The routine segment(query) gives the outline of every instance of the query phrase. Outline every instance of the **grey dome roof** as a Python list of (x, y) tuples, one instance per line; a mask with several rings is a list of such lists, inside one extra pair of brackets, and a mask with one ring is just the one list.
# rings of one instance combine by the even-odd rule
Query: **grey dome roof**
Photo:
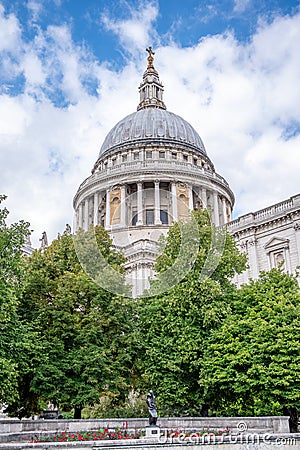
[(144, 108), (127, 116), (115, 125), (107, 135), (100, 150), (99, 157), (107, 152), (129, 144), (153, 142), (160, 142), (164, 141), (184, 145), (206, 155), (205, 147), (199, 135), (189, 123), (179, 116), (175, 114), (160, 108)]

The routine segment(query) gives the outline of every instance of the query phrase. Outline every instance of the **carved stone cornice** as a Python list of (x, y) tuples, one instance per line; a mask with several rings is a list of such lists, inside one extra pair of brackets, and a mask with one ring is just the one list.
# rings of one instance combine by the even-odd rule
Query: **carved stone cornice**
[(248, 240), (248, 244), (251, 248), (252, 247), (256, 246), (257, 242), (257, 240), (254, 236), (254, 238)]
[(261, 232), (270, 231), (274, 229), (278, 229), (280, 227), (290, 225), (292, 224), (292, 213), (288, 212), (280, 217), (268, 217), (268, 220), (266, 222), (255, 224), (251, 223), (243, 225), (240, 229), (237, 227), (231, 230), (229, 225), (229, 230), (231, 234), (239, 239), (243, 237), (247, 236), (251, 234), (258, 234)]
[(244, 251), (247, 250), (247, 241), (243, 241), (245, 242), (239, 242), (239, 247), (242, 248), (240, 249)]
[(129, 273), (135, 272), (139, 269), (146, 269), (153, 270), (155, 262), (155, 260), (153, 260), (153, 263), (149, 261), (147, 262), (131, 262), (131, 264), (129, 258), (126, 265), (125, 263), (125, 268), (126, 274), (131, 274)]
[(300, 222), (295, 222), (297, 223), (294, 223), (293, 227), (295, 231), (299, 231), (300, 229)]

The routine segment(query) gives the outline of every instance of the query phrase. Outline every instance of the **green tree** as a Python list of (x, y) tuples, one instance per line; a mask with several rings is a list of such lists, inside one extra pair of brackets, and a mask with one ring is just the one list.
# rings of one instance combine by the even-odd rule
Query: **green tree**
[[(80, 418), (82, 408), (86, 405), (92, 405), (98, 401), (101, 395), (113, 395), (119, 402), (126, 394), (130, 380), (131, 354), (129, 346), (132, 313), (130, 303), (127, 298), (114, 295), (100, 287), (84, 272), (77, 258), (74, 246), (73, 236), (65, 234), (54, 241), (44, 252), (35, 251), (27, 263), (27, 278), (22, 305), (23, 318), (33, 323), (40, 336), (40, 342), (42, 349), (42, 357), (30, 381), (29, 391), (45, 401), (51, 401), (63, 410), (74, 409), (74, 418)], [(105, 258), (121, 273), (124, 258), (114, 250), (107, 233), (103, 228), (96, 226), (95, 231), (96, 239)], [(82, 229), (78, 234), (83, 235)]]
[[(140, 319), (137, 332), (141, 350), (139, 368), (141, 375), (141, 385), (154, 390), (157, 396), (160, 412), (166, 414), (199, 414), (203, 403), (204, 391), (199, 385), (199, 373), (201, 369), (203, 356), (210, 331), (219, 326), (230, 311), (227, 298), (236, 288), (230, 281), (234, 273), (243, 271), (246, 263), (245, 256), (239, 253), (231, 236), (224, 230), (218, 231), (210, 223), (207, 211), (197, 210), (193, 214), (199, 229), (199, 248), (196, 259), (188, 274), (170, 290), (162, 294), (139, 300), (139, 315)], [(180, 251), (181, 244), (182, 227), (186, 227), (189, 233), (191, 223), (176, 224), (171, 228), (165, 241), (163, 253), (158, 257), (156, 266), (159, 280), (174, 263)], [(203, 278), (199, 276), (210, 254), (212, 239), (222, 232), (224, 241), (223, 254), (215, 271), (209, 277)], [(189, 246), (187, 241), (186, 255), (189, 259)], [(154, 289), (158, 285), (154, 282)], [(212, 253), (212, 259), (216, 254)]]
[(299, 287), (296, 279), (280, 270), (274, 269), (267, 273), (262, 273), (258, 281), (253, 281), (236, 292), (232, 299), (231, 314), (226, 317), (221, 327), (213, 330), (205, 351), (200, 378), (200, 383), (206, 393), (206, 401), (212, 405), (215, 415), (265, 415), (282, 414), (283, 407), (297, 407), (300, 403), (300, 300)]
[[(29, 224), (22, 221), (8, 226), (6, 220), (9, 213), (6, 208), (0, 208), (0, 331), (0, 403), (8, 403), (18, 398), (18, 381), (20, 365), (20, 359), (22, 356), (26, 339), (26, 333), (22, 323), (20, 323), (18, 315), (18, 300), (22, 287), (23, 263), (21, 253), (22, 245), (24, 244), (26, 236), (30, 234), (29, 229)], [(7, 198), (0, 194), (0, 203)]]

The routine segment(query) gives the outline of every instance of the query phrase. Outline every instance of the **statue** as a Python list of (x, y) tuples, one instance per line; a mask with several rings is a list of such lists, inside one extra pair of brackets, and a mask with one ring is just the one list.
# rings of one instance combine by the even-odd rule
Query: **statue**
[(46, 232), (44, 231), (42, 234), (42, 238), (38, 240), (41, 242), (40, 248), (41, 250), (45, 250), (48, 246), (48, 241)]
[(146, 48), (146, 50), (149, 54), (148, 59), (147, 57), (148, 63), (148, 68), (153, 67), (153, 59), (154, 61), (153, 54), (154, 56), (155, 52), (154, 53), (151, 46), (148, 47), (150, 48)]
[(146, 402), (148, 406), (149, 416), (149, 425), (152, 426), (156, 426), (156, 424), (158, 416), (156, 406), (155, 397), (152, 390), (151, 389), (147, 395), (147, 399)]
[(71, 226), (68, 224), (66, 224), (66, 227), (63, 234), (66, 235), (70, 235), (71, 233)]

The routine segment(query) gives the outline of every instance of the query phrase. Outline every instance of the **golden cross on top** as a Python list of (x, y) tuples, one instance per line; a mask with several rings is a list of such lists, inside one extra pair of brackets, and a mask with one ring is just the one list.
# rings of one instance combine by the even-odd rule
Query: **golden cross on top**
[(148, 63), (148, 67), (153, 67), (153, 59), (154, 61), (153, 54), (154, 56), (155, 52), (154, 53), (151, 46), (149, 46), (146, 50), (149, 54), (148, 59), (147, 57)]

